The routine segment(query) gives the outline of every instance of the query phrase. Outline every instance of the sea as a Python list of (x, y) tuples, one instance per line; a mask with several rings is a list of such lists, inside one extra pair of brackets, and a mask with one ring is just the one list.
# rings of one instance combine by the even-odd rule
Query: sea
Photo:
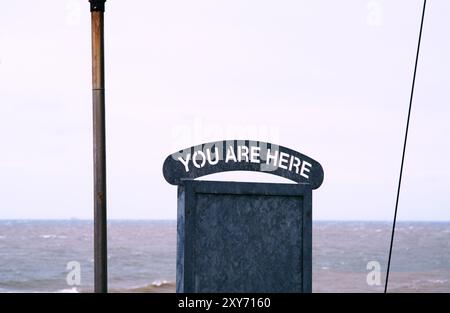
[[(40, 293), (93, 292), (93, 224), (91, 220), (0, 220), (0, 292)], [(385, 280), (391, 231), (391, 222), (319, 221), (313, 223), (313, 292), (383, 292)], [(110, 292), (175, 292), (176, 242), (176, 221), (128, 220), (111, 220), (108, 225), (108, 279)], [(388, 287), (388, 292), (450, 292), (450, 222), (397, 222)]]

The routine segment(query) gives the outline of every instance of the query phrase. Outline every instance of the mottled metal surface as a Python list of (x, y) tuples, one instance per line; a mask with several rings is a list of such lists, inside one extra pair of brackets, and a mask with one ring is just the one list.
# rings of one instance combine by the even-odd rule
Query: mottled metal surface
[(106, 154), (105, 131), (105, 116), (104, 63), (104, 13), (100, 10), (92, 10), (91, 15), (92, 51), (92, 82), (93, 116), (93, 141), (94, 197), (94, 276), (95, 292), (107, 292), (107, 216), (106, 171)]
[(177, 261), (177, 292), (311, 292), (311, 187), (306, 184), (275, 184), (201, 181), (186, 180), (178, 188), (178, 238)]
[[(243, 140), (230, 140), (228, 141), (220, 141), (207, 143), (188, 148), (172, 154), (167, 157), (163, 166), (163, 174), (166, 180), (171, 184), (177, 185), (181, 184), (183, 179), (195, 179), (210, 174), (228, 171), (253, 171), (262, 172), (283, 177), (298, 183), (306, 184), (310, 184), (312, 189), (316, 189), (322, 184), (324, 177), (323, 168), (318, 162), (307, 156), (291, 149), (274, 144), (259, 141)], [(239, 159), (239, 151), (244, 146), (250, 156), (253, 148), (258, 151), (253, 160), (245, 156)], [(238, 159), (235, 161), (231, 160), (227, 160), (227, 153), (230, 148)], [(270, 149), (271, 154), (277, 152), (277, 160), (267, 159), (267, 153)], [(180, 158), (189, 162), (184, 165)], [(282, 154), (285, 162), (280, 163)], [(196, 164), (192, 163), (195, 155)], [(306, 171), (302, 166), (306, 165)], [(218, 152), (216, 157), (215, 151)], [(302, 174), (302, 169), (305, 170)]]
[(183, 187), (178, 187), (177, 210), (177, 249), (176, 262), (177, 266), (176, 271), (176, 292), (179, 293), (184, 291), (184, 285), (185, 249), (185, 188)]

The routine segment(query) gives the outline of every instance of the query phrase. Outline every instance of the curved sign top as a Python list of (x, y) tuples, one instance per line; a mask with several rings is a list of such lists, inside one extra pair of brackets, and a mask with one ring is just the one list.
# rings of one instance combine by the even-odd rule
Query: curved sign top
[(184, 179), (193, 179), (215, 173), (230, 171), (248, 171), (263, 172), (283, 177), (298, 183), (306, 184), (310, 184), (312, 189), (317, 189), (323, 182), (324, 174), (322, 166), (316, 161), (309, 157), (298, 152), (285, 147), (274, 144), (259, 141), (243, 140), (227, 140), (207, 143), (191, 147), (172, 154), (167, 157), (163, 166), (163, 174), (165, 178), (170, 184), (177, 185), (181, 184)]

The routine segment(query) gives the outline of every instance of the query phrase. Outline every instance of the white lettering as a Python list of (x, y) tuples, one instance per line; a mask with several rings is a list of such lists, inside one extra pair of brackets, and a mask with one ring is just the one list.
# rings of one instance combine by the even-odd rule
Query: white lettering
[(219, 161), (219, 152), (217, 147), (214, 147), (215, 160), (213, 162), (211, 157), (211, 153), (210, 149), (207, 149), (207, 156), (209, 164), (214, 165), (216, 165)]
[(249, 160), (249, 150), (247, 146), (238, 146), (238, 161), (241, 162), (243, 158), (244, 156), (247, 163)]
[[(195, 151), (192, 158), (192, 161), (195, 167), (199, 168), (203, 167), (206, 163), (206, 157), (203, 151), (197, 150), (199, 151)], [(198, 155), (201, 155), (202, 160), (200, 165), (197, 163), (198, 159)]]
[(211, 308), (212, 302), (214, 300), (190, 299), (187, 297), (184, 298), (186, 299), (180, 299), (178, 303), (178, 307), (181, 308), (201, 308), (206, 310), (207, 311)]
[(250, 162), (255, 163), (260, 163), (260, 147), (255, 146), (251, 146), (250, 151)]
[(278, 158), (278, 150), (275, 150), (272, 156), (271, 151), (269, 148), (267, 151), (266, 164), (270, 164), (270, 160), (273, 160), (273, 165), (276, 166)]
[(233, 147), (232, 146), (228, 146), (226, 157), (225, 163), (226, 162), (227, 164), (230, 159), (231, 159), (235, 162), (237, 162)]
[(66, 275), (66, 281), (69, 286), (77, 286), (81, 285), (81, 266), (79, 262), (75, 261), (71, 261), (67, 263), (66, 268), (66, 269), (71, 271)]
[(282, 152), (280, 152), (279, 167), (283, 169), (287, 169), (287, 166), (283, 164), (286, 163), (287, 165), (289, 154)]
[(188, 162), (189, 162), (191, 155), (189, 152), (186, 156), (186, 160), (185, 160), (181, 157), (182, 156), (178, 157), (178, 159), (185, 167), (185, 171), (188, 172), (189, 172)]
[[(293, 156), (292, 155), (290, 164), (289, 169), (291, 171), (293, 166), (294, 168), (295, 166), (295, 173), (298, 174), (299, 174), (300, 167), (299, 169), (299, 167), (301, 163), (301, 160), (298, 158)], [(294, 162), (295, 160), (295, 164)]]
[(372, 270), (367, 274), (366, 279), (366, 281), (369, 286), (377, 286), (381, 285), (381, 276), (380, 274), (381, 270), (381, 266), (379, 262), (377, 261), (370, 261), (369, 263), (368, 261), (366, 268), (368, 270)]
[[(313, 165), (308, 162), (304, 161), (303, 160), (300, 172), (300, 175), (308, 179), (309, 177), (310, 176), (304, 173), (306, 172), (310, 173), (310, 170), (311, 166)], [(306, 167), (308, 166), (309, 168)]]

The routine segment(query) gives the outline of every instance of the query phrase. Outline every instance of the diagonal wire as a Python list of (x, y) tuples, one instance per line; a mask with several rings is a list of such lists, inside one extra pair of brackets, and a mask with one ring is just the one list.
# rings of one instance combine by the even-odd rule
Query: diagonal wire
[(420, 29), (416, 54), (415, 64), (410, 97), (409, 107), (407, 119), (405, 135), (401, 163), (396, 200), (394, 216), (390, 245), (389, 255), (387, 269), (385, 284), (384, 293), (388, 292), (387, 291), (389, 276), (391, 260), (392, 252), (395, 230), (397, 215), (399, 199), (400, 192), (402, 179), (403, 169), (407, 142), (409, 126), (413, 98), (418, 61), (421, 41), (424, 18), (426, 6), (426, 0), (424, 0), (422, 14)]

